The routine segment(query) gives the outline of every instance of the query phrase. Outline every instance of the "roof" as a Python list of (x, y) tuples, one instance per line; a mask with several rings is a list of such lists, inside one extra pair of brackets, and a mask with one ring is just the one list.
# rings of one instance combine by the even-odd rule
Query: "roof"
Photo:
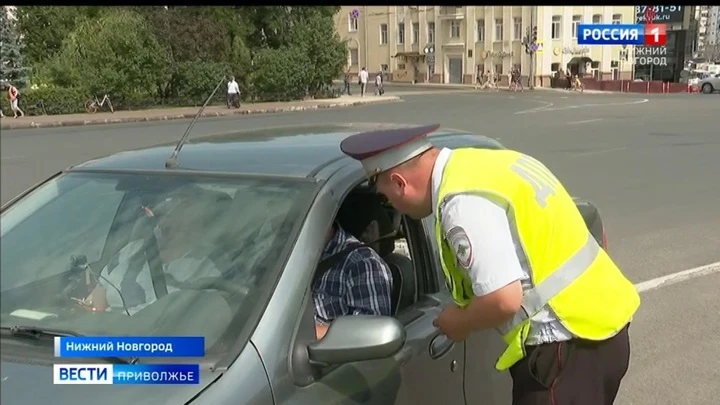
[[(200, 137), (190, 136), (179, 154), (177, 168), (165, 169), (165, 163), (176, 146), (176, 142), (123, 152), (85, 162), (71, 168), (86, 170), (186, 170), (204, 172), (242, 173), (296, 177), (312, 177), (323, 167), (338, 160), (347, 159), (348, 164), (357, 164), (360, 171), (360, 164), (345, 156), (340, 149), (340, 142), (351, 135), (376, 129), (407, 127), (407, 125), (391, 124), (330, 124), (319, 126), (295, 126), (268, 128)], [(460, 135), (464, 132), (440, 129), (432, 137), (453, 134)]]

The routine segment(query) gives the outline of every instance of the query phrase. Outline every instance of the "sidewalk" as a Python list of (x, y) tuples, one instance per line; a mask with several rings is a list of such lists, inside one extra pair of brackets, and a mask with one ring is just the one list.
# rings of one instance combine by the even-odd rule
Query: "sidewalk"
[[(11, 116), (6, 116), (0, 119), (0, 129), (5, 130), (11, 129), (93, 125), (183, 119), (192, 119), (201, 107), (183, 107), (181, 108), (170, 108), (132, 111), (100, 112), (93, 114), (74, 114), (62, 115), (28, 116), (16, 119)], [(402, 101), (399, 97), (391, 96), (378, 96), (368, 95), (367, 97), (351, 96), (342, 96), (337, 99), (311, 100), (287, 102), (279, 102), (248, 104), (244, 104), (238, 109), (229, 109), (223, 106), (210, 106), (206, 107), (201, 117), (211, 117), (228, 116), (238, 114), (242, 115), (314, 110), (326, 108), (335, 108), (350, 107), (368, 104), (389, 103)]]

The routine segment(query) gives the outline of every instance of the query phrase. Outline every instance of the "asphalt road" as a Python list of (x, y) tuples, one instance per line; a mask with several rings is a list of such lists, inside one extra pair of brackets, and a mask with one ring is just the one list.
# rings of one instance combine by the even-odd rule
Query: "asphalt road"
[[(390, 86), (387, 93), (400, 94), (405, 102), (345, 109), (207, 119), (196, 124), (193, 136), (272, 126), (326, 122), (382, 122), (437, 123), (497, 138), (509, 147), (534, 155), (554, 171), (574, 195), (588, 198), (600, 207), (608, 233), (611, 254), (634, 282), (641, 282), (720, 260), (720, 132), (717, 125), (720, 97), (692, 95), (584, 94), (543, 91), (520, 93), (481, 93), (477, 91)], [(713, 316), (720, 312), (720, 275), (714, 274), (643, 293), (644, 303), (632, 326), (633, 361), (618, 404), (656, 405), (715, 404), (720, 393), (719, 327)], [(2, 154), (0, 191), (3, 203), (29, 186), (71, 164), (110, 153), (179, 139), (189, 121), (171, 121), (119, 125), (2, 131), (0, 140)]]

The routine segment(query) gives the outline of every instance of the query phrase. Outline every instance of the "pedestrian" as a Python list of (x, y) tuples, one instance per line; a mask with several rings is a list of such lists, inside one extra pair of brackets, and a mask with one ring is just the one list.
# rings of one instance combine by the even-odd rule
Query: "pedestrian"
[(381, 97), (384, 93), (383, 82), (382, 74), (381, 72), (376, 75), (375, 80), (375, 95), (380, 95)]
[(19, 106), (19, 102), (20, 94), (19, 90), (13, 85), (11, 83), (7, 83), (8, 97), (14, 116), (14, 118), (23, 117), (24, 113)]
[(234, 76), (231, 76), (229, 81), (227, 85), (227, 104), (228, 108), (234, 107), (238, 108), (240, 107), (240, 103), (239, 99), (240, 95), (240, 91), (238, 83), (236, 81)]
[(461, 342), (476, 330), (496, 329), (502, 333), (507, 346), (495, 366), (499, 371), (508, 370), (513, 380), (512, 405), (559, 404), (610, 405), (614, 402), (622, 379), (626, 373), (630, 358), (629, 323), (641, 303), (638, 292), (588, 230), (571, 196), (555, 176), (540, 161), (516, 151), (469, 148), (439, 149), (432, 146), (426, 135), (438, 129), (438, 124), (423, 127), (376, 131), (354, 135), (342, 141), (340, 150), (361, 162), (371, 182), (397, 211), (418, 220), (434, 214), (436, 241), (447, 286), (454, 300), (435, 320), (436, 327), (452, 341)]
[(482, 69), (478, 68), (476, 73), (475, 88), (475, 89), (482, 88), (483, 84), (483, 73)]
[(344, 79), (344, 91), (342, 92), (347, 92), (347, 96), (351, 96), (351, 88), (350, 83), (351, 77), (350, 73), (349, 68), (345, 70)]
[(364, 97), (365, 95), (367, 85), (369, 76), (367, 71), (365, 67), (362, 67), (361, 71), (359, 73), (359, 82), (361, 94), (361, 97)]

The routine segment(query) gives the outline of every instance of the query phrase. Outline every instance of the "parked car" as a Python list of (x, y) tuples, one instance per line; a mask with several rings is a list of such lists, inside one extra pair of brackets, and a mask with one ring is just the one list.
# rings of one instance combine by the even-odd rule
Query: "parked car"
[(716, 74), (711, 74), (702, 79), (698, 81), (697, 86), (703, 94), (711, 94), (717, 91), (720, 91), (720, 73)]
[[(494, 364), (504, 345), (496, 331), (476, 333), (463, 343), (452, 343), (433, 326), (433, 320), (452, 299), (445, 286), (434, 236), (433, 219), (413, 220), (385, 207), (396, 221), (384, 225), (396, 228), (395, 238), (409, 247), (409, 257), (395, 250), (396, 243), (383, 244), (377, 251), (392, 267), (394, 317), (350, 316), (336, 320), (323, 340), (315, 340), (314, 309), (310, 286), (329, 229), (343, 201), (350, 195), (370, 195), (361, 164), (341, 154), (338, 143), (348, 135), (381, 127), (372, 123), (266, 129), (193, 139), (179, 153), (176, 168), (164, 165), (175, 144), (124, 152), (72, 166), (3, 205), (0, 224), (2, 234), (0, 323), (2, 327), (2, 403), (17, 403), (88, 404), (257, 404), (261, 405), (386, 404), (508, 404), (512, 393), (509, 374), (495, 372)], [(200, 385), (53, 386), (52, 363), (77, 361), (54, 358), (53, 336), (64, 333), (84, 335), (205, 336), (206, 355), (199, 359), (140, 359), (138, 363), (201, 363)], [(163, 267), (154, 272), (159, 237), (149, 208), (173, 199), (168, 196), (186, 185), (207, 198), (206, 213), (218, 214), (215, 221), (182, 232), (203, 247), (222, 275), (194, 284), (185, 284), (169, 294)], [(77, 303), (77, 288), (105, 268), (119, 265), (112, 260), (128, 241), (142, 240), (157, 300), (132, 314), (125, 311), (93, 311)], [(439, 147), (503, 148), (495, 139), (443, 128), (429, 137)], [(576, 202), (596, 240), (605, 246), (604, 230), (597, 209), (587, 201)], [(77, 268), (79, 256), (87, 260), (91, 272)], [(90, 359), (79, 362), (120, 362), (124, 359)], [(25, 326), (37, 333), (18, 333), (14, 326)]]

